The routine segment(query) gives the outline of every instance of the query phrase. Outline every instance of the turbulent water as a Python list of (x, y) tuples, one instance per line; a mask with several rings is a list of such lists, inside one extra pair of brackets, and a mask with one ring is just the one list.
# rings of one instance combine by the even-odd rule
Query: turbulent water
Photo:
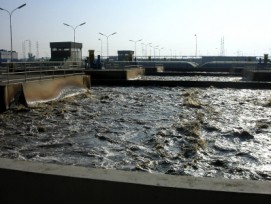
[(224, 76), (226, 77), (220, 76), (205, 76), (203, 77), (199, 75), (197, 76), (142, 76), (142, 80), (162, 80), (175, 81), (230, 81), (228, 82), (233, 81), (231, 82), (238, 81), (242, 81), (242, 77), (234, 77)]
[(19, 106), (0, 114), (0, 157), (34, 161), (91, 167), (120, 169), (131, 171), (141, 171), (179, 175), (186, 175), (198, 177), (220, 177), (232, 179), (271, 180), (271, 103), (270, 90), (245, 90), (206, 88), (202, 89), (175, 87), (176, 88), (158, 87), (92, 87), (90, 92), (70, 97), (54, 102), (39, 104), (31, 108)]

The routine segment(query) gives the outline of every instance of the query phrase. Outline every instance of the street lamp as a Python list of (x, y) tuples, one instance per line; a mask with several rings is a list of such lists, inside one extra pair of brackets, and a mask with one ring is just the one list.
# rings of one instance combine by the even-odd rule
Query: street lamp
[(75, 57), (74, 58), (76, 62), (76, 58), (77, 60), (75, 49), (76, 51), (75, 44), (75, 31), (77, 28), (78, 27), (83, 25), (87, 23), (85, 22), (80, 24), (75, 27), (72, 26), (68, 24), (64, 23), (62, 23), (66, 26), (71, 27), (74, 31), (74, 55)]
[[(151, 55), (151, 48), (152, 43), (147, 43), (146, 47), (147, 46), (149, 46), (150, 48), (150, 57)], [(148, 53), (148, 49), (147, 51), (146, 49), (146, 53)], [(147, 49), (147, 47), (145, 48)]]
[(109, 60), (108, 57), (109, 57), (108, 50), (109, 50), (108, 39), (109, 37), (116, 34), (116, 32), (113, 33), (109, 35), (106, 35), (102, 33), (98, 33), (101, 35), (105, 36), (107, 39), (107, 60)]
[(11, 63), (13, 60), (13, 55), (12, 57), (13, 53), (13, 49), (12, 34), (12, 18), (11, 18), (14, 11), (18, 9), (20, 9), (25, 6), (26, 6), (26, 3), (16, 8), (10, 12), (8, 10), (1, 8), (0, 9), (1, 10), (5, 11), (9, 14), (10, 18), (10, 31), (11, 45)]
[(160, 51), (164, 49), (165, 48), (159, 48), (159, 60), (160, 58)]
[(196, 42), (196, 46), (195, 55), (197, 58), (197, 35), (195, 34)]
[(159, 49), (159, 45), (158, 45), (154, 47), (153, 45), (154, 56), (154, 60), (156, 56), (155, 51), (157, 49)]
[(97, 40), (101, 41), (101, 59), (102, 57), (102, 40), (100, 38)]
[(143, 40), (141, 39), (136, 41), (130, 40), (128, 40), (135, 43), (135, 60), (136, 58), (136, 46), (137, 42), (139, 42)]
[(146, 50), (147, 44), (141, 43), (142, 47), (142, 58), (144, 55), (144, 45), (145, 47), (145, 57), (146, 55)]
[[(147, 44), (141, 43), (142, 46), (144, 45), (145, 45), (145, 56), (147, 59), (148, 55), (148, 45), (151, 46), (152, 43), (147, 43)], [(142, 51), (143, 51), (143, 47), (142, 47)], [(143, 56), (143, 52), (142, 53)]]

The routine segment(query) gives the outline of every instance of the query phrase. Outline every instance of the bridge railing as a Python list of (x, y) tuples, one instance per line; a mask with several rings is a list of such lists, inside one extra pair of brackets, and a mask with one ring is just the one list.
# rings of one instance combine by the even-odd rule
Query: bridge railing
[(28, 81), (59, 77), (83, 74), (85, 69), (76, 62), (68, 62), (70, 63), (64, 62), (19, 62), (17, 63), (2, 63), (0, 69), (0, 83), (4, 84), (20, 82), (24, 82)]

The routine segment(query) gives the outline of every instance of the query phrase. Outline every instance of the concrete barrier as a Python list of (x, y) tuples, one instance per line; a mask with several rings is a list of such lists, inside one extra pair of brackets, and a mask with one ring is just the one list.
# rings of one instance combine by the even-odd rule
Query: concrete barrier
[(140, 67), (136, 68), (118, 69), (114, 69), (96, 70), (94, 69), (85, 71), (86, 74), (91, 76), (91, 79), (96, 80), (127, 80), (139, 78), (140, 76), (144, 75), (145, 71), (145, 69), (144, 69)]
[(6, 159), (0, 157), (0, 178), (1, 182), (0, 189), (0, 203), (116, 203), (120, 202), (124, 203), (154, 203), (158, 204), (163, 203), (219, 203), (223, 201), (223, 203), (237, 202), (242, 203), (252, 202), (259, 203), (271, 203), (271, 183), (266, 181), (233, 180), (212, 178), (201, 178), (160, 174), (155, 174), (102, 169), (97, 169), (32, 162)]
[(12, 83), (8, 84), (0, 85), (0, 112), (6, 111), (8, 109), (13, 105), (11, 104), (21, 103), (27, 105), (29, 105), (35, 102), (42, 102), (52, 100), (62, 96), (64, 91), (73, 88), (90, 88), (90, 76), (82, 75), (75, 75), (73, 76), (66, 76), (54, 78), (44, 79), (19, 83)]
[(265, 82), (253, 82), (245, 81), (235, 82), (213, 81), (183, 81), (153, 80), (102, 80), (91, 80), (92, 87), (93, 86), (132, 86), (136, 87), (145, 86), (158, 86), (175, 87), (179, 86), (180, 87), (193, 87), (210, 88), (208, 87), (223, 88), (244, 89), (271, 89), (271, 83)]
[(27, 105), (33, 104), (31, 103), (48, 101), (57, 99), (63, 96), (64, 93), (70, 89), (86, 88), (90, 88), (87, 82), (87, 76), (76, 75), (74, 76), (68, 76), (59, 78), (43, 80), (34, 81), (22, 84), (24, 96), (26, 101)]
[(152, 66), (144, 66), (145, 70), (145, 75), (151, 75), (159, 73), (160, 74), (164, 72), (164, 66), (162, 65), (156, 65)]
[(265, 69), (267, 70), (244, 70), (243, 73), (243, 78), (247, 80), (254, 81), (269, 81), (270, 83), (271, 79), (271, 72), (270, 68), (269, 70)]
[(199, 68), (208, 72), (230, 72), (231, 68), (236, 67), (253, 67), (257, 66), (257, 64), (256, 62), (240, 61), (211, 61), (213, 62), (208, 62), (201, 65)]
[(6, 111), (11, 106), (19, 101), (21, 101), (21, 103), (26, 104), (26, 103), (24, 99), (23, 94), (22, 84), (18, 83), (20, 84), (13, 84), (1, 85), (0, 88), (0, 112)]

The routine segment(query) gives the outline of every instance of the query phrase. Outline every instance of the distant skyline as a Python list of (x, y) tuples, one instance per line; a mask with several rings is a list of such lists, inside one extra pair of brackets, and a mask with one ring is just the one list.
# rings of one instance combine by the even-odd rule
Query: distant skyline
[[(220, 55), (222, 38), (224, 37), (224, 52), (226, 56), (262, 56), (266, 53), (271, 55), (271, 27), (269, 26), (271, 2), (270, 0), (167, 0), (139, 0), (135, 1), (123, 0), (101, 0), (97, 1), (91, 0), (48, 0), (44, 1), (34, 0), (0, 0), (0, 8), (11, 11), (24, 3), (28, 4), (21, 9), (15, 11), (12, 16), (13, 44), (13, 50), (19, 52), (19, 58), (22, 58), (22, 45), (24, 41), (32, 42), (32, 53), (36, 56), (36, 43), (39, 43), (39, 57), (50, 57), (50, 42), (74, 41), (73, 28), (63, 25), (63, 22), (74, 27), (82, 23), (87, 22), (76, 29), (76, 42), (83, 43), (83, 56), (88, 56), (88, 49), (94, 49), (96, 56), (101, 53), (101, 42), (103, 55), (106, 56), (106, 37), (98, 33), (109, 35), (115, 32), (117, 33), (109, 38), (109, 55), (117, 55), (117, 50), (135, 50), (135, 41), (142, 39), (136, 46), (138, 56), (146, 55), (146, 46), (142, 45), (151, 43), (156, 48), (155, 55), (159, 56), (159, 50), (161, 56), (196, 56)], [(0, 49), (10, 50), (9, 14), (0, 9)], [(153, 49), (151, 49), (151, 55), (154, 55)], [(25, 52), (29, 52), (28, 45)], [(150, 56), (149, 45), (147, 51)]]

